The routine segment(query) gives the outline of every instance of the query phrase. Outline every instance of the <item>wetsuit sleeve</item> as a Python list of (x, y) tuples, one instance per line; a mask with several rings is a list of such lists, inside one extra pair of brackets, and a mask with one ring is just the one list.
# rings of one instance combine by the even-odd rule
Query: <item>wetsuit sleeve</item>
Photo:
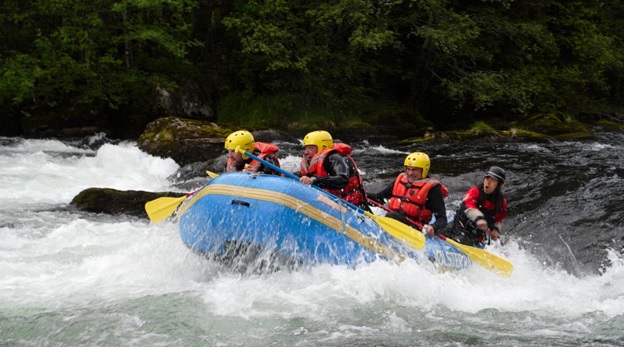
[[(280, 167), (279, 161), (275, 155), (273, 154), (269, 154), (263, 159), (266, 161), (274, 165), (275, 166)], [(281, 173), (278, 172), (262, 164), (260, 171), (264, 172), (266, 174), (280, 175)]]
[(349, 166), (347, 162), (348, 158), (338, 153), (333, 153), (327, 157), (324, 163), (325, 168), (329, 176), (325, 177), (318, 177), (313, 181), (313, 185), (326, 189), (341, 189), (347, 186), (349, 178)]
[(466, 208), (463, 213), (468, 217), (470, 221), (475, 222), (477, 219), (484, 218), (484, 214), (480, 211), (478, 207), (479, 189), (476, 187), (471, 187), (468, 191), (463, 198), (463, 202)]
[(243, 160), (243, 161), (237, 164), (236, 163), (235, 171), (229, 170), (228, 169), (227, 161), (226, 163), (226, 167), (224, 171), (225, 173), (232, 172), (240, 172), (244, 170), (245, 169), (245, 165), (251, 162), (251, 159), (246, 159), (248, 160)]
[(432, 213), (435, 217), (435, 221), (432, 225), (435, 231), (443, 230), (447, 226), (448, 220), (447, 222), (446, 210), (444, 201), (444, 197), (440, 185), (437, 185), (428, 192), (427, 200), (425, 204), (426, 208), (432, 211)]
[(394, 187), (394, 181), (391, 181), (390, 183), (385, 186), (382, 190), (376, 193), (367, 192), (367, 197), (384, 205), (385, 201), (383, 200), (391, 198), (393, 189)]

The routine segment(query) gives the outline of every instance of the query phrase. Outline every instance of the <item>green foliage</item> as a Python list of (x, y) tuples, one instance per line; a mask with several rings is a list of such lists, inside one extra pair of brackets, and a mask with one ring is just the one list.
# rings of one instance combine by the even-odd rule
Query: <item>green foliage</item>
[(3, 104), (19, 104), (23, 102), (34, 95), (34, 91), (35, 87), (34, 82), (34, 75), (37, 71), (36, 62), (30, 55), (19, 54), (14, 56), (12, 60), (6, 60), (0, 70), (2, 78), (0, 78), (0, 99)]
[(371, 1), (341, 1), (330, 3), (319, 1), (281, 1), (276, 0), (259, 3), (248, 1), (237, 3), (232, 13), (223, 20), (226, 29), (235, 32), (240, 41), (244, 64), (240, 69), (244, 90), (257, 94), (297, 93), (310, 102), (318, 104), (324, 103), (331, 107), (348, 107), (365, 96), (367, 90), (364, 86), (378, 70), (377, 62), (365, 63), (366, 54), (395, 44), (394, 35), (388, 28), (388, 21), (383, 10), (372, 5)]
[(230, 94), (221, 101), (217, 111), (219, 123), (232, 127), (245, 127), (253, 129), (259, 129), (272, 128), (286, 130), (312, 130), (321, 128), (331, 130), (339, 126), (343, 128), (367, 128), (371, 126), (355, 114), (337, 111), (321, 105), (307, 104), (300, 96), (296, 94), (258, 97), (247, 94)]
[(278, 127), (279, 124), (287, 121), (293, 107), (286, 96), (267, 97), (252, 97), (248, 95), (240, 94), (231, 94), (222, 99), (217, 110), (219, 124), (246, 126), (250, 128), (259, 128)]
[(199, 101), (216, 110), (221, 122), (252, 124), (257, 127), (328, 127), (360, 122), (416, 131), (430, 125), (469, 124), (491, 116), (522, 120), (532, 115), (560, 111), (572, 113), (609, 106), (611, 110), (624, 106), (624, 51), (623, 46), (624, 6), (621, 2), (544, 0), (531, 2), (512, 0), (339, 0), (331, 1), (309, 0), (99, 0), (87, 1), (57, 0), (3, 0), (0, 5), (0, 118), (10, 110), (14, 114), (81, 115), (85, 122), (105, 121), (112, 112), (129, 113), (139, 123), (158, 113), (157, 94), (174, 91), (189, 82), (202, 86), (209, 98)]
[[(2, 63), (0, 73), (4, 78), (0, 82), (1, 100), (4, 105), (23, 108), (31, 112), (38, 110), (75, 109), (83, 118), (90, 113), (97, 117), (108, 109), (114, 109), (127, 105), (145, 97), (142, 85), (152, 86), (151, 99), (157, 86), (175, 86), (175, 75), (165, 76), (163, 67), (184, 64), (183, 58), (187, 49), (200, 43), (190, 37), (190, 27), (184, 20), (196, 4), (190, 0), (113, 1), (109, 0), (97, 0), (89, 2), (65, 0), (39, 0), (17, 4), (12, 2), (3, 4), (2, 23), (7, 24), (7, 31), (20, 38), (2, 46)], [(167, 62), (155, 63), (167, 56)]]

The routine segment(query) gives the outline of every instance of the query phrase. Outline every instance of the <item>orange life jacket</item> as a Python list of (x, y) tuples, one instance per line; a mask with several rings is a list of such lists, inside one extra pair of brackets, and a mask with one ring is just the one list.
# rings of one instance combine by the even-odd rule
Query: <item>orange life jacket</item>
[[(272, 155), (277, 163), (276, 162), (276, 166), (280, 166), (276, 154), (279, 150), (279, 148), (272, 144), (260, 142), (255, 142), (254, 150), (254, 154), (261, 159), (265, 159), (267, 156)], [(246, 172), (255, 173), (259, 172), (260, 168), (262, 167), (262, 163), (256, 160), (252, 160), (246, 164), (244, 169), (242, 171)], [(227, 165), (225, 172), (237, 172), (236, 163), (232, 159), (228, 157)]]
[(406, 173), (401, 173), (395, 181), (392, 193), (392, 197), (388, 204), (389, 209), (396, 211), (401, 211), (411, 218), (423, 224), (430, 223), (432, 216), (432, 211), (426, 208), (425, 205), (429, 191), (435, 186), (440, 185), (444, 197), (448, 197), (448, 189), (437, 180), (430, 178), (423, 179), (410, 183), (408, 182)]
[(341, 153), (347, 157), (353, 166), (354, 170), (354, 175), (350, 177), (346, 186), (341, 189), (323, 189), (326, 191), (341, 198), (354, 205), (359, 206), (366, 203), (366, 199), (363, 193), (364, 189), (363, 184), (363, 180), (358, 173), (357, 165), (350, 154), (352, 152), (351, 147), (343, 143), (335, 143), (333, 148), (316, 153), (311, 159), (309, 165), (306, 160), (302, 158), (300, 169), (301, 175), (311, 175), (317, 177), (328, 177), (329, 173), (325, 169), (323, 164), (328, 156), (335, 152)]

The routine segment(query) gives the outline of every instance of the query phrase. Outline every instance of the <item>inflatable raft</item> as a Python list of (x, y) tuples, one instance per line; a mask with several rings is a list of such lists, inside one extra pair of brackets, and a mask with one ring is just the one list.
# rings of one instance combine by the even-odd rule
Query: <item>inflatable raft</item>
[(403, 237), (398, 238), (388, 233), (388, 227), (375, 218), (367, 215), (361, 210), (326, 192), (300, 183), (294, 179), (272, 175), (241, 173), (227, 173), (214, 178), (182, 204), (178, 210), (180, 236), (185, 244), (193, 250), (211, 257), (235, 262), (236, 266), (246, 269), (253, 268), (312, 265), (323, 263), (344, 264), (355, 267), (363, 262), (370, 262), (382, 259), (399, 262), (407, 258), (432, 261), (440, 270), (460, 270), (471, 266), (472, 260), (457, 248), (437, 237), (425, 238), (424, 247), (417, 249), (406, 242), (406, 237), (424, 237), (420, 232), (401, 223)]

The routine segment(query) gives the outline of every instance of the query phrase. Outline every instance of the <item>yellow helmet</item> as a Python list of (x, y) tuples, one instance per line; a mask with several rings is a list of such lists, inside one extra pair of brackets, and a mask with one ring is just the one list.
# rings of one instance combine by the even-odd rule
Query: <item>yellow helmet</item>
[(316, 145), (319, 152), (328, 149), (333, 148), (334, 143), (331, 135), (326, 131), (319, 130), (308, 133), (304, 138), (303, 141), (303, 146), (312, 145)]
[(404, 162), (404, 166), (422, 168), (422, 176), (423, 178), (427, 177), (428, 172), (430, 168), (430, 160), (427, 154), (420, 152), (413, 152), (406, 157)]
[[(226, 138), (225, 143), (225, 148), (228, 150), (236, 150), (237, 147), (239, 147), (245, 151), (250, 153), (254, 151), (255, 142), (253, 136), (249, 131), (243, 130), (239, 130), (232, 133)], [(242, 155), (243, 159), (247, 159), (246, 155)]]

